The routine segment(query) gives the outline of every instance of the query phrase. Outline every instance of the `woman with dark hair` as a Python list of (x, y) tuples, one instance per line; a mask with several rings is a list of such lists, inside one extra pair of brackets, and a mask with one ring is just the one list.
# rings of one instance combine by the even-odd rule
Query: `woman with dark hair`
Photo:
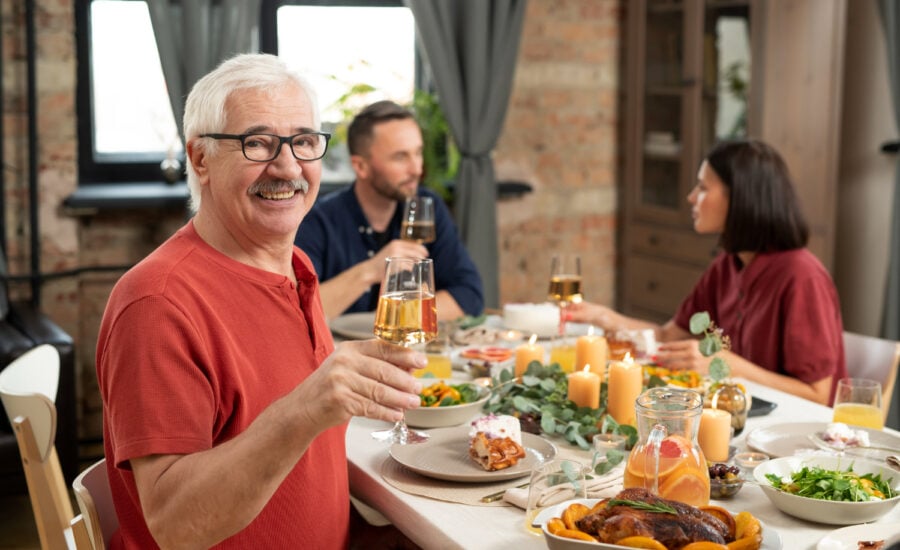
[(732, 349), (715, 354), (727, 362), (733, 375), (765, 384), (820, 403), (831, 404), (837, 380), (847, 376), (842, 339), (843, 330), (837, 292), (827, 270), (807, 248), (809, 230), (798, 203), (786, 164), (776, 150), (759, 140), (722, 142), (713, 148), (699, 168), (697, 183), (689, 195), (695, 232), (702, 234), (719, 234), (722, 251), (709, 266), (671, 320), (662, 325), (631, 318), (598, 304), (584, 303), (567, 307), (567, 320), (591, 322), (613, 333), (618, 330), (653, 328), (661, 344), (655, 361), (668, 368), (707, 371), (711, 359), (699, 353), (698, 340), (689, 331), (689, 318), (696, 312), (706, 311), (730, 339)]

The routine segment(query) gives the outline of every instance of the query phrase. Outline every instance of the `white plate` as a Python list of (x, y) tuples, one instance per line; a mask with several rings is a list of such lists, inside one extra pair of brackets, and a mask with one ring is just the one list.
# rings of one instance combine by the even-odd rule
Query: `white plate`
[(891, 545), (900, 541), (900, 521), (890, 523), (874, 523), (850, 526), (838, 529), (828, 534), (820, 540), (816, 547), (817, 550), (858, 550), (858, 541), (871, 541), (884, 540), (884, 550), (888, 549)]
[(429, 430), (430, 439), (423, 443), (408, 445), (391, 445), (390, 452), (392, 458), (409, 469), (424, 476), (444, 480), (464, 482), (493, 482), (529, 476), (533, 468), (555, 457), (557, 450), (552, 443), (534, 434), (522, 433), (523, 446), (527, 456), (509, 468), (497, 471), (487, 471), (469, 457), (468, 450), (469, 434), (469, 425)]
[[(772, 457), (782, 457), (813, 452), (821, 450), (807, 437), (811, 434), (823, 432), (827, 427), (828, 423), (818, 422), (780, 424), (757, 428), (748, 433), (746, 441), (748, 446), (755, 450), (765, 453)], [(887, 432), (863, 428), (854, 428), (865, 430), (869, 435), (871, 445), (875, 446), (900, 449), (900, 437)], [(857, 447), (845, 449), (845, 453), (875, 459), (882, 459), (890, 453), (884, 451)]]
[(329, 326), (333, 333), (344, 338), (351, 339), (370, 339), (375, 338), (373, 331), (374, 327), (375, 312), (356, 312), (342, 315), (330, 321)]
[[(626, 547), (616, 544), (582, 541), (554, 536), (544, 530), (545, 539), (550, 550), (568, 550), (621, 549)], [(561, 517), (562, 511), (574, 502), (581, 502), (590, 508), (600, 500), (598, 499), (575, 499), (558, 504), (541, 511), (535, 518), (534, 524), (544, 526), (548, 520), (554, 517)], [(763, 538), (761, 543), (760, 550), (782, 550), (782, 541), (777, 531), (766, 527), (765, 523), (760, 520)]]

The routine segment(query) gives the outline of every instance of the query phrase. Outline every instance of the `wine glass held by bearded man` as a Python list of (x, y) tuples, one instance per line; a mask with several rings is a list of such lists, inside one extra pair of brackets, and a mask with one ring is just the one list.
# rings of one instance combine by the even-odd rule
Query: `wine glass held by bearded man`
[[(475, 265), (462, 242), (447, 205), (434, 191), (419, 186), (423, 171), (423, 142), (421, 130), (412, 112), (390, 101), (379, 101), (368, 106), (355, 116), (348, 129), (347, 145), (356, 179), (353, 184), (318, 201), (303, 223), (297, 235), (296, 244), (308, 254), (320, 278), (323, 304), (327, 317), (333, 318), (346, 313), (375, 311), (386, 257), (403, 257), (432, 258), (435, 268), (436, 299), (440, 320), (453, 320), (463, 315), (479, 315), (484, 308), (482, 282)], [(434, 239), (404, 239), (401, 232), (406, 199), (431, 200), (434, 208)]]
[(692, 209), (694, 231), (700, 234), (718, 234), (721, 250), (669, 322), (661, 325), (623, 315), (606, 306), (593, 303), (572, 304), (567, 310), (568, 320), (594, 323), (613, 333), (623, 329), (653, 329), (661, 345), (655, 361), (672, 369), (693, 369), (705, 374), (713, 357), (705, 357), (698, 349), (698, 339), (689, 332), (689, 317), (705, 310), (731, 340), (731, 349), (716, 353), (729, 365), (732, 375), (777, 388), (825, 405), (833, 402), (837, 381), (847, 376), (842, 339), (843, 329), (837, 292), (831, 277), (819, 260), (807, 248), (809, 229), (801, 211), (787, 167), (779, 152), (759, 140), (725, 141), (714, 146), (700, 166), (696, 185), (687, 197)]

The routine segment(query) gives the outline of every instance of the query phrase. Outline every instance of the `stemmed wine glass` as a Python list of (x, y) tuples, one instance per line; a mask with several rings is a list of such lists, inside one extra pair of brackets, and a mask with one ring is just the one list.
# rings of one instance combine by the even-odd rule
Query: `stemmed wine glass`
[[(381, 285), (374, 326), (374, 335), (378, 338), (393, 344), (408, 347), (429, 342), (436, 338), (438, 328), (434, 287), (433, 264), (432, 260), (403, 257), (388, 257), (386, 261), (384, 278)], [(428, 434), (410, 430), (402, 417), (391, 429), (373, 432), (372, 436), (378, 440), (400, 444), (419, 443), (428, 439)]]
[(414, 196), (406, 199), (404, 206), (403, 218), (401, 223), (400, 238), (424, 244), (433, 242), (436, 238), (434, 207), (432, 198), (427, 196)]
[(581, 289), (582, 283), (580, 256), (572, 254), (557, 254), (552, 257), (548, 299), (558, 304), (560, 308), (559, 336), (565, 336), (565, 307), (572, 303), (580, 303), (583, 298)]

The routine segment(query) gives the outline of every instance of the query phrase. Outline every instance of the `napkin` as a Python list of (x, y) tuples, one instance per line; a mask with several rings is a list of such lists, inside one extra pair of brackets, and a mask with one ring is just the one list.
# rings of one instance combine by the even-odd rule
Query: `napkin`
[[(586, 485), (587, 498), (606, 498), (611, 497), (618, 493), (622, 488), (623, 474), (623, 468), (617, 468), (602, 476), (592, 475), (592, 479), (587, 480)], [(528, 500), (529, 488), (513, 488), (509, 489), (504, 493), (503, 500), (522, 509), (526, 509)], [(553, 494), (542, 495), (542, 500), (546, 500), (558, 502), (572, 498), (571, 495), (560, 498), (555, 498)]]

